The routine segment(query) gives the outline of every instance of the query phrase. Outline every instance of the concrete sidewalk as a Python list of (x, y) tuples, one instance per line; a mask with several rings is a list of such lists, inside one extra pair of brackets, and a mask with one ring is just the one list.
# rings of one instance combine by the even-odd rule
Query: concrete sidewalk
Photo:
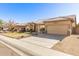
[(0, 56), (20, 56), (18, 54), (11, 49), (6, 46), (3, 44), (2, 43), (0, 40)]

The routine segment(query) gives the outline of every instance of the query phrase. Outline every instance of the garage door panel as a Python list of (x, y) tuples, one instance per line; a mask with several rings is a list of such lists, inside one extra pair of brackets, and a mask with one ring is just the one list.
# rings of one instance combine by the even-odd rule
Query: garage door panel
[(64, 25), (60, 25), (62, 26), (58, 25), (56, 26), (47, 26), (47, 33), (50, 34), (67, 34), (68, 26)]

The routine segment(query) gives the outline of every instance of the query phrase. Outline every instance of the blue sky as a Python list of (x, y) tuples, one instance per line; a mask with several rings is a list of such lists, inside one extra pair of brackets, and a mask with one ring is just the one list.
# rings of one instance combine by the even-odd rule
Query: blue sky
[(79, 22), (79, 4), (70, 4), (64, 3), (66, 4), (62, 4), (58, 3), (60, 4), (52, 3), (50, 4), (46, 3), (48, 4), (44, 3), (24, 3), (26, 4), (22, 3), (8, 3), (10, 4), (6, 3), (2, 4), (4, 3), (1, 4), (0, 2), (0, 19), (3, 19), (5, 21), (14, 20), (16, 22), (20, 23), (24, 23), (28, 22), (35, 21), (42, 19), (46, 19), (55, 17), (60, 16), (73, 15), (73, 14), (77, 16), (77, 22)]

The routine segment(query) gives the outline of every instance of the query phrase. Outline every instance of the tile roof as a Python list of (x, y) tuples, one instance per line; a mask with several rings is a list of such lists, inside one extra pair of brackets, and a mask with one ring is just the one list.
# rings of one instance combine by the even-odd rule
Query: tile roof
[(64, 20), (68, 20), (75, 21), (76, 16), (75, 15), (72, 15), (68, 16), (58, 17), (46, 19), (44, 22), (53, 21), (59, 21), (62, 20), (60, 21)]

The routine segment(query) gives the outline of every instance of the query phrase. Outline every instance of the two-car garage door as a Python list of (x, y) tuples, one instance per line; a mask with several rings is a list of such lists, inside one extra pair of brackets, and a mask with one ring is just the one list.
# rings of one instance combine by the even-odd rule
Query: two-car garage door
[(56, 26), (49, 25), (51, 26), (47, 26), (47, 33), (50, 34), (56, 34), (63, 35), (67, 35), (68, 30), (68, 26), (66, 25), (54, 25)]

